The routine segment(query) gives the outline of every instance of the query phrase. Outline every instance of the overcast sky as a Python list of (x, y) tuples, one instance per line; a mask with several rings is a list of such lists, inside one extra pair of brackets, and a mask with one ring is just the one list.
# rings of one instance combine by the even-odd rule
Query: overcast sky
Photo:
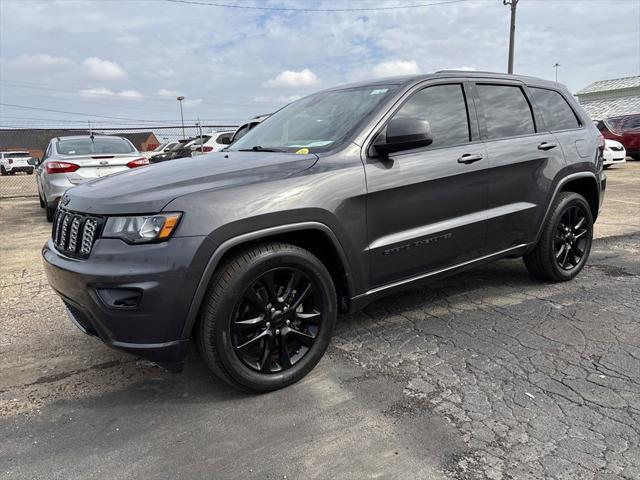
[[(295, 98), (323, 88), (360, 79), (447, 69), (506, 70), (508, 44), (509, 10), (500, 0), (467, 0), (418, 8), (343, 12), (313, 12), (227, 8), (162, 1), (56, 1), (0, 0), (0, 103), (43, 109), (39, 110), (0, 105), (0, 126), (70, 125), (71, 120), (121, 124), (139, 122), (180, 122), (177, 95), (184, 95), (185, 120), (237, 122), (254, 115), (272, 111)], [(640, 0), (519, 0), (514, 72), (554, 79), (554, 63), (560, 63), (559, 78), (573, 93), (594, 81), (640, 74)], [(320, 1), (288, 0), (217, 0), (221, 3), (245, 6), (329, 9), (386, 7), (436, 3), (445, 0), (332, 0)], [(46, 110), (73, 112), (66, 114)]]

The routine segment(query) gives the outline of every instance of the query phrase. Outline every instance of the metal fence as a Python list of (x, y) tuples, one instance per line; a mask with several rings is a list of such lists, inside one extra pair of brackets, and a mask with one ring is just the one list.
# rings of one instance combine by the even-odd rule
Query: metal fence
[[(96, 128), (91, 131), (96, 135), (111, 135), (122, 136), (129, 139), (140, 151), (147, 151), (155, 149), (159, 144), (185, 139), (193, 138), (214, 132), (230, 131), (235, 130), (236, 125), (186, 125), (184, 126), (174, 126), (122, 128)], [(89, 129), (81, 129), (48, 128), (44, 129), (0, 129), (0, 152), (13, 151), (28, 151), (34, 159), (41, 159), (51, 138), (73, 135), (89, 135)], [(37, 197), (38, 193), (35, 175), (22, 172), (0, 176), (0, 198), (25, 197)]]

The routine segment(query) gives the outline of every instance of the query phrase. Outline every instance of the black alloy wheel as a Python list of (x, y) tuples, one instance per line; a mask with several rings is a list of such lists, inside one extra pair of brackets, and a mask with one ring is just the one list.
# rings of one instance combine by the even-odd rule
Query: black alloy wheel
[(580, 272), (586, 263), (590, 252), (593, 236), (593, 219), (591, 207), (583, 196), (575, 192), (564, 191), (558, 194), (551, 207), (535, 246), (523, 256), (524, 262), (530, 273), (536, 277), (546, 281), (561, 282), (571, 280)]
[(272, 241), (250, 245), (234, 253), (216, 270), (195, 329), (196, 343), (204, 362), (218, 377), (234, 387), (244, 391), (265, 392), (276, 390), (296, 382), (308, 374), (322, 358), (330, 342), (337, 315), (337, 295), (331, 274), (319, 258), (304, 248), (283, 242)]
[(233, 349), (240, 360), (250, 369), (263, 373), (274, 373), (289, 369), (303, 358), (314, 344), (322, 323), (322, 304), (318, 297), (319, 289), (307, 275), (298, 268), (284, 267), (271, 270), (263, 274), (252, 283), (238, 302), (230, 327)]
[(586, 248), (589, 240), (589, 226), (587, 222), (587, 214), (581, 205), (574, 204), (565, 209), (561, 216), (556, 229), (556, 234), (554, 240), (554, 255), (557, 262), (558, 266), (564, 270), (569, 271), (578, 266), (584, 257)]

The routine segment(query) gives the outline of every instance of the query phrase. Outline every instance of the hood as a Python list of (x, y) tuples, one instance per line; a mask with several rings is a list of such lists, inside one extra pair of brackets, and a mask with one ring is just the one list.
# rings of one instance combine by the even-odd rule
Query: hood
[(168, 203), (178, 197), (192, 193), (225, 188), (257, 182), (281, 179), (309, 168), (317, 161), (318, 157), (312, 154), (304, 155), (273, 152), (218, 152), (189, 158), (174, 160), (122, 172), (77, 186), (69, 190), (61, 200), (63, 206), (71, 210), (100, 215), (157, 213)]

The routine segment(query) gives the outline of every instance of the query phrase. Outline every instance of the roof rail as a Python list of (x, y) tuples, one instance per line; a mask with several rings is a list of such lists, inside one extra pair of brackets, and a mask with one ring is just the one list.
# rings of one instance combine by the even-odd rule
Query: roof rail
[(472, 70), (440, 70), (435, 72), (436, 74), (445, 73), (453, 73), (460, 74), (458, 73), (469, 74), (477, 74), (477, 73), (481, 74), (502, 75), (500, 76), (511, 75), (518, 75), (516, 74), (510, 74), (503, 72), (484, 71)]

